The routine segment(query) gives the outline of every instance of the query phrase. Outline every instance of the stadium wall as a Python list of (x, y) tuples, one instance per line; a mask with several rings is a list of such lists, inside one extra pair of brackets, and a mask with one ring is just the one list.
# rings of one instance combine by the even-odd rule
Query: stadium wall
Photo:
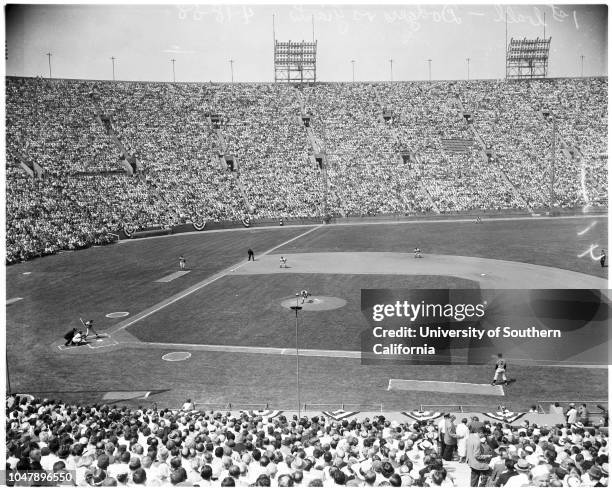
[[(421, 215), (415, 214), (408, 215), (396, 214), (351, 216), (345, 217), (330, 217), (329, 224), (342, 224), (372, 222), (399, 222), (407, 220), (421, 220), (442, 221), (452, 219), (476, 219), (476, 217), (487, 218), (508, 218), (524, 216), (564, 216), (578, 215), (586, 212), (581, 209), (567, 209), (551, 211), (547, 210), (536, 210), (532, 213), (525, 210), (506, 210), (498, 211), (490, 210), (479, 212), (446, 213), (437, 215), (425, 214)], [(241, 228), (256, 228), (281, 226), (277, 219), (265, 219), (259, 220), (255, 219), (250, 221), (249, 227), (245, 226), (241, 221), (232, 221), (206, 222), (205, 226), (196, 226), (192, 223), (186, 223), (168, 227), (157, 227), (131, 232), (122, 229), (116, 232), (121, 240), (203, 231)], [(323, 223), (322, 219), (318, 217), (311, 218), (283, 218), (283, 225), (317, 225)], [(607, 209), (588, 210), (588, 214), (607, 214)]]

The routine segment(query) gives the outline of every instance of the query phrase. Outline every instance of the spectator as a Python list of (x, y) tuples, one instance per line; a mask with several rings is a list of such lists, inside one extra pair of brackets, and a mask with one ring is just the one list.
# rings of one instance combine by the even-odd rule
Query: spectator
[[(607, 78), (537, 80), (518, 84), (499, 81), (321, 84), (299, 90), (280, 84), (180, 84), (49, 80), (8, 77), (6, 85), (7, 140), (6, 260), (9, 264), (56, 252), (112, 243), (118, 230), (174, 226), (191, 220), (242, 220), (246, 215), (260, 219), (359, 215), (436, 213), (559, 207), (607, 206)], [(116, 172), (118, 157), (107, 128), (96, 120), (100, 112), (109, 116), (109, 123), (130, 155), (136, 154), (140, 171), (135, 178)], [(555, 117), (559, 139), (554, 202), (550, 204), (548, 135), (551, 129), (550, 113)], [(44, 179), (31, 179), (19, 166), (24, 160), (44, 167)], [(202, 100), (209, 101), (207, 113), (221, 113), (222, 124), (215, 130), (202, 110)], [(238, 169), (232, 173), (219, 156), (233, 155)], [(305, 128), (296, 116), (311, 112), (311, 128)], [(327, 162), (323, 169), (316, 163), (313, 153), (325, 152)], [(388, 122), (381, 121), (383, 105), (395, 114)], [(457, 151), (448, 148), (448, 141), (467, 142)], [(471, 125), (463, 115), (462, 106), (472, 114)], [(495, 156), (483, 155), (489, 147)]]
[(491, 455), (484, 454), (482, 450), (483, 448), (481, 440), (484, 436), (481, 425), (477, 424), (473, 424), (470, 428), (466, 446), (466, 461), (471, 470), (470, 485), (473, 487), (484, 486), (487, 474), (489, 474), (490, 470), (488, 463), (491, 458)]
[[(272, 486), (436, 486), (447, 487), (469, 484), (458, 480), (465, 473), (456, 470), (471, 468), (470, 481), (500, 487), (513, 487), (517, 482), (534, 486), (607, 485), (608, 463), (607, 434), (598, 429), (562, 424), (550, 428), (528, 423), (512, 426), (502, 422), (472, 421), (466, 446), (467, 464), (444, 462), (436, 447), (437, 433), (434, 421), (405, 423), (389, 420), (383, 416), (336, 421), (321, 417), (280, 416), (269, 418), (247, 413), (119, 408), (105, 405), (73, 406), (60, 402), (16, 397), (7, 397), (7, 469), (34, 470), (45, 457), (41, 449), (52, 449), (58, 457), (50, 469), (55, 472), (67, 471), (67, 464), (76, 466), (77, 485), (164, 486), (173, 485), (207, 487), (239, 485)], [(46, 426), (49, 435), (37, 438), (31, 429)], [(211, 463), (218, 460), (221, 467), (216, 478)], [(486, 481), (491, 467), (491, 479)]]

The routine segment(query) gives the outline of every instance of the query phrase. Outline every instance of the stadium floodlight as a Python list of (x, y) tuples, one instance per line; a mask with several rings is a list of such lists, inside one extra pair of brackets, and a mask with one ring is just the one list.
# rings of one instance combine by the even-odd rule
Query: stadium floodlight
[(111, 57), (112, 63), (112, 80), (115, 81), (115, 62), (116, 58), (113, 56)]
[(467, 64), (467, 79), (469, 82), (470, 78), (470, 57), (466, 58)]
[(584, 55), (582, 55), (580, 56), (581, 60), (581, 77), (584, 77)]
[(393, 59), (391, 59), (389, 60), (390, 64), (390, 80), (392, 83), (393, 79)]
[(298, 313), (302, 308), (299, 304), (300, 293), (296, 293), (296, 305), (290, 308), (295, 311), (295, 327), (296, 349), (296, 386), (298, 419), (301, 417), (300, 408), (300, 388), (299, 365), (299, 354), (298, 331)]
[(235, 61), (236, 60), (231, 59), (229, 60), (231, 72), (231, 81), (233, 84), (234, 80), (234, 74), (233, 65)]
[(551, 38), (521, 39), (517, 39), (511, 38), (507, 47), (506, 62), (506, 78), (514, 80), (544, 78), (548, 76), (548, 67)]
[(432, 59), (428, 59), (426, 60), (428, 63), (429, 79), (430, 82), (431, 80), (431, 65)]
[(317, 42), (295, 41), (282, 42), (275, 40), (274, 51), (274, 58), (275, 82), (307, 84), (316, 82), (316, 64)]
[(172, 68), (173, 78), (173, 82), (176, 82), (175, 75), (175, 59), (171, 59), (170, 61), (172, 62)]

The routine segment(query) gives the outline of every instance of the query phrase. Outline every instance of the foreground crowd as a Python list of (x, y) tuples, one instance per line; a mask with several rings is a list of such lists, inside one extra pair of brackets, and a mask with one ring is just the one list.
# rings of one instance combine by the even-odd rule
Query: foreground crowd
[[(103, 82), (8, 78), (6, 87), (7, 169), (7, 263), (12, 263), (38, 256), (114, 241), (117, 230), (172, 226), (191, 221), (242, 220), (247, 214), (256, 219), (393, 214), (444, 213), (550, 207), (551, 118), (542, 114), (553, 114), (558, 132), (553, 207), (607, 206), (607, 79), (562, 79), (517, 83), (501, 81), (323, 84), (298, 89), (282, 84), (176, 84), (145, 82)], [(119, 150), (95, 116), (98, 110), (109, 116), (119, 140), (139, 164), (135, 178), (118, 172)], [(22, 158), (44, 168), (44, 179), (32, 179), (18, 166)], [(449, 151), (443, 141), (468, 142), (464, 152)], [(328, 161), (324, 171), (316, 164), (313, 153), (323, 150)], [(221, 157), (233, 155), (238, 172), (230, 172)], [(208, 119), (213, 113), (221, 117), (220, 129), (214, 131)], [(303, 126), (301, 114), (311, 114), (311, 128)], [(479, 145), (479, 140), (494, 153), (488, 160)], [(471, 113), (473, 124), (469, 124), (461, 110)], [(391, 116), (386, 122), (382, 117), (385, 107)], [(413, 155), (403, 160), (401, 153)]]
[[(436, 422), (397, 423), (382, 416), (337, 421), (323, 416), (299, 417), (279, 415), (273, 418), (249, 413), (237, 414), (197, 411), (189, 400), (181, 410), (132, 409), (103, 406), (72, 406), (60, 402), (18, 397), (7, 397), (7, 470), (10, 477), (30, 471), (71, 474), (75, 479), (63, 483), (81, 486), (176, 486), (218, 487), (237, 486), (278, 487), (392, 486), (445, 487), (482, 485), (514, 488), (525, 485), (561, 487), (606, 486), (608, 482), (608, 452), (607, 429), (585, 428), (580, 421), (549, 427), (524, 422), (516, 426), (493, 421), (480, 421), (475, 417), (457, 422), (451, 414)], [(472, 473), (468, 482), (460, 482), (461, 468)]]

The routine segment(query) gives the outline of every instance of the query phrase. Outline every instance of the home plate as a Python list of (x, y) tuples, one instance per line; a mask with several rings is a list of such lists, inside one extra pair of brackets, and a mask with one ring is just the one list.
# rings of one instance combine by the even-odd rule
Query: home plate
[(503, 386), (499, 385), (465, 383), (459, 382), (427, 381), (417, 380), (390, 379), (389, 382), (388, 390), (398, 390), (446, 393), (455, 393), (472, 394), (496, 396), (505, 396)]

